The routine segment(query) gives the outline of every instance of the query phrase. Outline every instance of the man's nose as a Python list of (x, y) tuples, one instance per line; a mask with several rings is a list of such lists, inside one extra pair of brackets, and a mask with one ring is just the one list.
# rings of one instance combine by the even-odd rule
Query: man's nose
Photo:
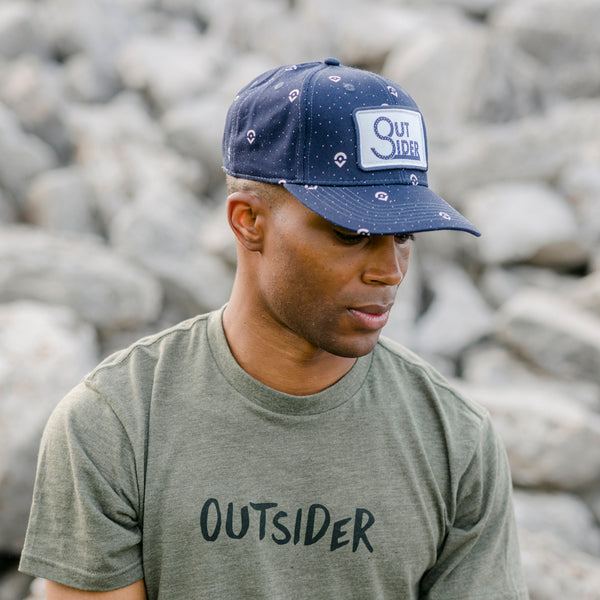
[(399, 285), (403, 278), (407, 269), (410, 250), (410, 241), (403, 244), (398, 242), (393, 235), (372, 236), (369, 245), (369, 254), (367, 263), (363, 273), (363, 282), (371, 284), (379, 284), (391, 286), (395, 286)]

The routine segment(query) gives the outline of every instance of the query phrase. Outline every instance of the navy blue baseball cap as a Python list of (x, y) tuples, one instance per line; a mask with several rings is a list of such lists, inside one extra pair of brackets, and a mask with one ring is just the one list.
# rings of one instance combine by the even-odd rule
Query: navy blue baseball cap
[(480, 232), (464, 217), (430, 189), (427, 180), (428, 158), (424, 120), (416, 104), (403, 88), (389, 80), (371, 72), (341, 65), (337, 59), (330, 58), (323, 61), (284, 66), (269, 71), (257, 77), (239, 92), (228, 111), (223, 140), (223, 169), (231, 176), (283, 185), (299, 201), (322, 217), (340, 227), (365, 234), (394, 234), (438, 230), (462, 230), (478, 236)]

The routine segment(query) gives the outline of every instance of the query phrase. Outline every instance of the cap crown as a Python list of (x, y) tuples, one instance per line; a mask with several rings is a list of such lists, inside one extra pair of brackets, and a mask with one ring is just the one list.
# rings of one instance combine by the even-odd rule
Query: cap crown
[(239, 92), (228, 113), (223, 141), (224, 170), (231, 175), (277, 183), (282, 182), (309, 185), (370, 185), (383, 184), (427, 185), (427, 153), (425, 128), (421, 114), (416, 104), (403, 88), (381, 76), (359, 69), (343, 66), (335, 58), (324, 61), (287, 66), (272, 70), (258, 77)]

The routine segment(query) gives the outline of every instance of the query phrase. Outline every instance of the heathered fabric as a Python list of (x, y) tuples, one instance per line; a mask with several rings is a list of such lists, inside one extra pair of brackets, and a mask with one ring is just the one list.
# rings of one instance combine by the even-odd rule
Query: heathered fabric
[(371, 355), (360, 358), (346, 376), (323, 392), (299, 398), (267, 388), (240, 369), (228, 349), (219, 311), (187, 321), (108, 358), (59, 404), (48, 423), (43, 439), (31, 518), (21, 564), (23, 571), (81, 589), (111, 590), (145, 578), (149, 600), (332, 599), (527, 599), (521, 573), (506, 457), (484, 410), (459, 396), (431, 367), (402, 347), (382, 338)]

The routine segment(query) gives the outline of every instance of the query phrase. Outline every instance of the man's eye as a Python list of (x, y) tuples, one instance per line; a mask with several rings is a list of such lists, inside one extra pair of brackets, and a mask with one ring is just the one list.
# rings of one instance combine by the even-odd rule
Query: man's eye
[(337, 230), (334, 230), (334, 233), (337, 239), (342, 242), (348, 244), (356, 244), (362, 242), (367, 236), (363, 235), (365, 234), (348, 233)]
[(397, 234), (394, 236), (397, 242), (403, 244), (410, 240), (411, 241), (415, 239), (415, 235), (411, 233), (406, 233), (402, 234)]

